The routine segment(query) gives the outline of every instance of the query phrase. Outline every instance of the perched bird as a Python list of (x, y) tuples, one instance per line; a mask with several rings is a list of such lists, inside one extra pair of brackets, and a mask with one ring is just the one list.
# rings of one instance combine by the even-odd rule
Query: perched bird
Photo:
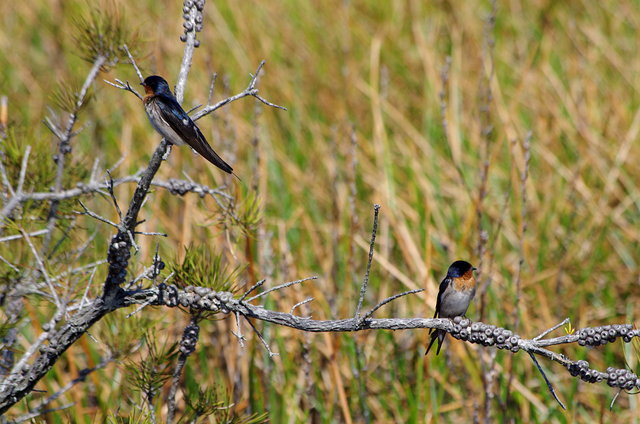
[[(466, 261), (459, 260), (450, 265), (446, 276), (442, 281), (439, 288), (434, 318), (452, 318), (458, 316), (463, 316), (466, 312), (476, 292), (476, 282), (473, 273), (476, 268)], [(426, 356), (437, 338), (438, 346), (436, 355), (438, 355), (442, 346), (446, 333), (444, 330), (430, 329), (431, 340), (425, 354)]]
[(228, 173), (233, 173), (232, 167), (223, 160), (211, 147), (197, 126), (180, 105), (172, 93), (166, 80), (159, 76), (153, 75), (146, 78), (142, 84), (145, 89), (146, 95), (143, 100), (145, 106), (145, 110), (152, 125), (164, 138), (173, 144), (178, 145), (188, 144), (194, 150), (220, 169)]

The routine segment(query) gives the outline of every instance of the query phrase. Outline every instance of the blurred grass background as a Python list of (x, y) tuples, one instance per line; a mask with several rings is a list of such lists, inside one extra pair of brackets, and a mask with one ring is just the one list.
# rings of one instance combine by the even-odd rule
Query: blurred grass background
[[(243, 186), (185, 149), (175, 149), (158, 174), (162, 179), (190, 177), (209, 186), (226, 183), (241, 202), (258, 193), (263, 219), (250, 236), (222, 226), (213, 200), (154, 191), (141, 214), (146, 231), (166, 231), (168, 239), (142, 238), (134, 267), (139, 271), (149, 264), (157, 243), (162, 256), (180, 261), (187, 245), (206, 245), (233, 266), (247, 266), (238, 286), (266, 277), (270, 285), (318, 274), (318, 281), (271, 294), (265, 306), (282, 312), (311, 295), (315, 300), (300, 312), (321, 319), (352, 317), (365, 267), (374, 203), (382, 204), (380, 226), (366, 308), (395, 293), (421, 287), (427, 291), (395, 302), (375, 314), (380, 317), (432, 316), (439, 282), (454, 259), (467, 259), (480, 268), (481, 291), (467, 316), (516, 330), (528, 338), (570, 316), (574, 328), (636, 321), (640, 294), (639, 160), (640, 102), (639, 3), (537, 0), (498, 2), (494, 21), (490, 2), (416, 1), (235, 2), (207, 1), (200, 49), (196, 50), (185, 97), (185, 109), (206, 102), (212, 72), (218, 73), (214, 100), (242, 91), (262, 58), (268, 62), (259, 84), (261, 96), (290, 109), (286, 112), (260, 106), (252, 99), (239, 100), (198, 123), (220, 156), (231, 162)], [(310, 334), (258, 324), (277, 356), (272, 361), (245, 324), (249, 347), (241, 349), (232, 333), (236, 323), (226, 319), (204, 323), (197, 351), (188, 363), (185, 380), (188, 391), (204, 385), (230, 388), (237, 411), (269, 412), (271, 422), (419, 422), (469, 422), (490, 412), (491, 420), (507, 422), (639, 422), (638, 398), (622, 394), (611, 412), (612, 388), (577, 381), (558, 365), (542, 362), (568, 411), (560, 410), (528, 356), (497, 352), (491, 400), (486, 401), (483, 362), (490, 365), (489, 350), (447, 339), (444, 355), (424, 357), (427, 331)], [(9, 97), (9, 119), (19, 147), (28, 144), (46, 161), (56, 142), (41, 122), (54, 104), (51, 95), (57, 83), (80, 86), (91, 66), (78, 56), (73, 24), (91, 8), (85, 1), (0, 2), (0, 93)], [(102, 79), (138, 81), (131, 66), (120, 65), (97, 79), (90, 104), (79, 117), (86, 128), (73, 142), (75, 162), (90, 167), (97, 157), (106, 168), (125, 157), (113, 176), (132, 174), (145, 164), (159, 140), (136, 97), (102, 83)], [(113, 1), (98, 5), (115, 9), (139, 39), (136, 59), (146, 75), (157, 72), (174, 84), (182, 55), (181, 1)], [(58, 403), (78, 402), (68, 411), (48, 414), (49, 422), (101, 422), (116, 410), (122, 415), (136, 409), (121, 361), (98, 372), (63, 396)], [(125, 310), (94, 327), (96, 341), (83, 337), (36, 388), (53, 392), (76, 377), (77, 370), (96, 363), (106, 353), (102, 337), (124, 331)], [(638, 349), (618, 342), (595, 350), (570, 346), (554, 349), (603, 371), (608, 366), (638, 368)], [(182, 311), (148, 309), (141, 313), (160, 343), (177, 341), (189, 319)], [(78, 244), (97, 233), (85, 262), (104, 258), (111, 229), (79, 217), (70, 242)], [(43, 321), (49, 311), (42, 300), (35, 299), (25, 307), (32, 322)], [(116, 213), (105, 198), (89, 199), (91, 207), (115, 220)], [(17, 262), (30, 263), (28, 251), (12, 246), (2, 251)], [(35, 323), (23, 329), (23, 347), (40, 331)], [(120, 205), (128, 203), (134, 186), (117, 188)], [(14, 409), (23, 412), (42, 395), (35, 394)], [(90, 292), (100, 293), (100, 269)]]

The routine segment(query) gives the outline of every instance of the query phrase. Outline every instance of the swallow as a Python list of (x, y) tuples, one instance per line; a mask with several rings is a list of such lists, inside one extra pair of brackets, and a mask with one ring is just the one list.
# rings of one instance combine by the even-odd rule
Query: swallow
[(172, 93), (166, 80), (159, 76), (153, 75), (146, 78), (141, 84), (145, 88), (146, 95), (143, 100), (145, 110), (154, 129), (172, 144), (181, 145), (187, 144), (194, 150), (210, 162), (225, 172), (230, 174), (234, 173), (232, 167), (223, 160), (211, 147), (198, 127), (180, 105)]
[[(434, 316), (434, 318), (453, 318), (457, 316), (464, 316), (476, 291), (476, 282), (473, 273), (476, 268), (466, 261), (459, 260), (451, 264), (445, 277), (440, 284)], [(438, 346), (436, 355), (438, 355), (444, 341), (446, 333), (445, 331), (431, 328), (430, 333), (431, 339), (428, 347), (425, 353), (427, 355), (435, 341), (438, 340)]]

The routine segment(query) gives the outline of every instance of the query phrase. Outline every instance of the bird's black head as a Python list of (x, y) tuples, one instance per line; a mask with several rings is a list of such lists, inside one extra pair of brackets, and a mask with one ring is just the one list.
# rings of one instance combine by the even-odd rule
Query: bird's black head
[(465, 261), (459, 260), (451, 264), (448, 270), (447, 275), (448, 277), (455, 278), (461, 277), (468, 272), (476, 269), (469, 263)]
[(152, 75), (147, 77), (141, 85), (143, 85), (146, 93), (150, 95), (161, 94), (171, 94), (171, 91), (167, 82), (164, 78), (156, 75)]

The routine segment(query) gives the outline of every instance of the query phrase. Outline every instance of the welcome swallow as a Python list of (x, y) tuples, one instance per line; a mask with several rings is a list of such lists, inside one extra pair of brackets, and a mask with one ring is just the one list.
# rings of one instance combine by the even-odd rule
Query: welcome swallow
[[(439, 288), (434, 318), (452, 318), (458, 316), (463, 316), (466, 312), (476, 292), (476, 282), (473, 273), (476, 268), (466, 261), (459, 260), (451, 264), (447, 272), (446, 276), (442, 281)], [(431, 340), (425, 354), (427, 355), (435, 341), (438, 340), (438, 346), (436, 354), (438, 356), (447, 332), (436, 329), (430, 329)]]
[(159, 76), (153, 75), (146, 78), (143, 83), (146, 94), (143, 101), (147, 115), (153, 127), (167, 140), (173, 144), (178, 145), (188, 144), (194, 150), (220, 169), (228, 173), (233, 173), (232, 167), (223, 160), (211, 147), (198, 127), (180, 105), (172, 93), (166, 80)]

